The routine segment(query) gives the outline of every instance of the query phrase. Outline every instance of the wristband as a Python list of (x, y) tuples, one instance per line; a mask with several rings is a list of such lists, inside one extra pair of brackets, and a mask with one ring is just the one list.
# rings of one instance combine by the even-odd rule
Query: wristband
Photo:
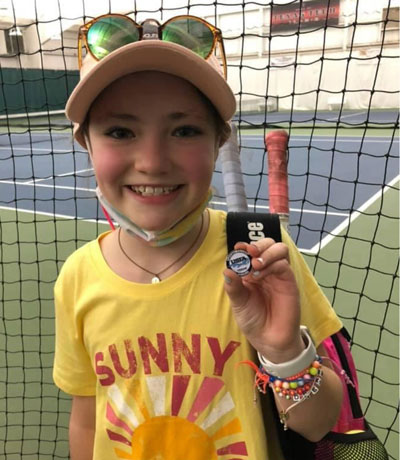
[(258, 357), (260, 362), (266, 373), (279, 378), (284, 379), (295, 375), (307, 368), (316, 358), (317, 353), (316, 348), (310, 335), (307, 328), (304, 326), (300, 326), (300, 330), (302, 338), (307, 340), (306, 349), (302, 351), (300, 355), (293, 359), (284, 363), (276, 364), (269, 361), (258, 352)]

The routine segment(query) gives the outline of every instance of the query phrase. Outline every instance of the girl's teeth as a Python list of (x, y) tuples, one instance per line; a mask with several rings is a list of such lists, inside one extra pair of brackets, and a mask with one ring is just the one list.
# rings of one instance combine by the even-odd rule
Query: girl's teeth
[(138, 187), (132, 187), (132, 188), (134, 192), (139, 193), (143, 196), (157, 196), (170, 193), (171, 191), (175, 189), (175, 187), (160, 187), (144, 186), (140, 186)]

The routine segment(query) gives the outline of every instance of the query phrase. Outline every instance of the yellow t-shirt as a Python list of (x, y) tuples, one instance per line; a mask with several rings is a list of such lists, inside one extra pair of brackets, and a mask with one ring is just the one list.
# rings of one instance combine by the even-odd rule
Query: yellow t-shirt
[[(270, 453), (259, 404), (254, 403), (254, 372), (247, 366), (236, 366), (241, 360), (255, 360), (255, 354), (235, 323), (223, 285), (223, 275), (226, 253), (226, 213), (210, 210), (210, 227), (205, 240), (192, 259), (174, 275), (158, 284), (138, 284), (122, 279), (109, 268), (102, 255), (99, 242), (105, 234), (74, 252), (65, 263), (55, 286), (56, 318), (56, 349), (53, 380), (60, 389), (73, 395), (96, 396), (96, 430), (94, 460), (130, 459), (141, 460), (213, 460), (229, 458), (275, 459)], [(341, 328), (341, 324), (291, 240), (284, 234), (284, 241), (290, 247), (290, 258), (301, 292), (302, 323), (307, 325), (317, 343)]]

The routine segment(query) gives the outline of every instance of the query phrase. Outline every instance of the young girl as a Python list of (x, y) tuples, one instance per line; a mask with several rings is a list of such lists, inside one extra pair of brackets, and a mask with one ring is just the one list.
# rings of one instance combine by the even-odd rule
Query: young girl
[[(276, 407), (286, 425), (312, 441), (322, 438), (336, 422), (341, 402), (341, 382), (329, 366), (319, 364), (315, 346), (342, 326), (287, 233), (283, 233), (284, 244), (265, 238), (251, 244), (238, 243), (235, 249), (244, 249), (251, 257), (252, 272), (242, 278), (226, 267), (226, 213), (206, 208), (210, 198), (210, 183), (218, 151), (229, 134), (229, 121), (235, 110), (235, 99), (212, 52), (217, 44), (223, 49), (219, 31), (199, 18), (190, 17), (171, 19), (164, 27), (148, 20), (140, 27), (124, 16), (106, 15), (84, 26), (80, 32), (88, 52), (81, 69), (81, 79), (67, 103), (67, 115), (75, 124), (75, 137), (88, 151), (96, 175), (98, 198), (106, 213), (118, 224), (116, 229), (103, 234), (71, 255), (63, 266), (55, 287), (56, 319), (56, 349), (53, 381), (73, 398), (70, 425), (71, 460), (133, 459), (202, 460), (225, 458), (276, 459), (261, 412), (260, 397), (254, 402), (254, 371), (238, 362), (262, 360), (261, 372), (276, 389)], [(282, 390), (295, 382), (297, 389), (291, 393)], [(168, 40), (174, 31), (175, 44)]]

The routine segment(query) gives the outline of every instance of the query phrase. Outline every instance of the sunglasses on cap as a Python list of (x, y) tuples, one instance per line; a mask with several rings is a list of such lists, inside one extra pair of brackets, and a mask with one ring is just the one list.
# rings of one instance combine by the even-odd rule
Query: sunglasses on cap
[(107, 14), (98, 17), (80, 27), (78, 39), (78, 53), (79, 69), (82, 65), (82, 42), (86, 49), (96, 60), (100, 60), (109, 54), (125, 45), (147, 39), (156, 39), (177, 44), (187, 48), (206, 60), (209, 58), (218, 45), (225, 79), (227, 78), (227, 66), (221, 30), (202, 19), (194, 16), (186, 15), (173, 17), (163, 24), (153, 19), (148, 19), (139, 24), (128, 16), (117, 14)]

